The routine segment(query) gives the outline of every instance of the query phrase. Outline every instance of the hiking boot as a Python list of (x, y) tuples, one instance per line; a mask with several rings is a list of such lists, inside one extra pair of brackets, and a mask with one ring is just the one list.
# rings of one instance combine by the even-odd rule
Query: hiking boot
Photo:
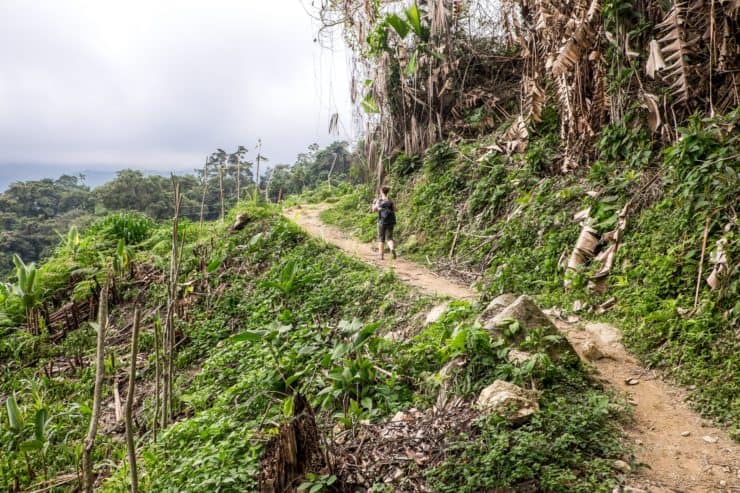
[(395, 249), (393, 249), (392, 251), (391, 249), (391, 254), (393, 259), (396, 259), (397, 257), (397, 255)]

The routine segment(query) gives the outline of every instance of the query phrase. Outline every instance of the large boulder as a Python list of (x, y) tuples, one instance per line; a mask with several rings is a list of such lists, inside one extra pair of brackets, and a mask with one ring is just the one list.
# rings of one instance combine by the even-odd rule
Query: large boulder
[(526, 390), (512, 383), (501, 380), (496, 380), (493, 384), (483, 389), (480, 394), (476, 402), (476, 406), (481, 412), (488, 413), (494, 413), (507, 419), (516, 424), (521, 424), (539, 410), (536, 393), (535, 392)]
[[(529, 296), (523, 295), (516, 298), (512, 295), (506, 294), (498, 297), (491, 302), (478, 318), (478, 320), (482, 327), (496, 337), (503, 337), (511, 344), (517, 346), (535, 329), (541, 329), (544, 335), (557, 335), (561, 337), (559, 342), (549, 344), (548, 351), (549, 356), (555, 361), (561, 360), (565, 357), (577, 357), (575, 350), (550, 320), (534, 302)], [(519, 329), (513, 334), (505, 330), (516, 320), (519, 324)]]

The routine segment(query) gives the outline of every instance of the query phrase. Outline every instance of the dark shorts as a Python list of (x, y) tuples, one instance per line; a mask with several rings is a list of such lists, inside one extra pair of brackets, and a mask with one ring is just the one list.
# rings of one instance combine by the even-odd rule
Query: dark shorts
[(378, 223), (378, 242), (393, 241), (393, 234), (394, 224), (387, 225), (381, 224), (383, 223)]

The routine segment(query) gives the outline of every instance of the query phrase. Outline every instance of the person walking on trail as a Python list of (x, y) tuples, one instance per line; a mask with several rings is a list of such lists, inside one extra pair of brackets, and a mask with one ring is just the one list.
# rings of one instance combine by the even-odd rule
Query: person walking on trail
[(380, 260), (384, 259), (385, 242), (387, 241), (390, 252), (393, 258), (396, 259), (396, 254), (393, 236), (393, 230), (396, 222), (395, 211), (395, 206), (388, 196), (390, 189), (387, 185), (381, 188), (381, 197), (374, 200), (372, 207), (373, 212), (378, 211), (378, 217), (377, 223), (378, 229), (378, 237), (380, 256)]

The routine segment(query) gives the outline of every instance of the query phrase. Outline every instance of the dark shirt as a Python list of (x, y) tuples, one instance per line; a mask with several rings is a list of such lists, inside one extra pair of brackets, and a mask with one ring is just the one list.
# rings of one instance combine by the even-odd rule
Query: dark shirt
[(390, 200), (385, 200), (381, 199), (378, 204), (378, 223), (385, 225), (391, 225), (395, 224), (396, 220), (395, 215), (395, 208), (393, 202)]

